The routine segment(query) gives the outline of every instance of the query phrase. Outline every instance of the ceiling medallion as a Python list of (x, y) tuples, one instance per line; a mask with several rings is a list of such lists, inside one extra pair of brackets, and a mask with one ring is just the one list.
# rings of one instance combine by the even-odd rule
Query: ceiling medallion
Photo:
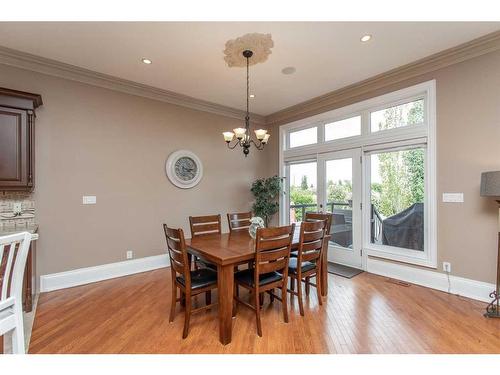
[[(245, 157), (249, 154), (250, 148), (252, 144), (259, 150), (263, 150), (268, 141), (270, 136), (265, 129), (254, 130), (256, 140), (252, 139), (250, 131), (249, 99), (250, 95), (249, 82), (249, 66), (257, 63), (266, 61), (271, 52), (269, 48), (273, 47), (273, 42), (270, 34), (261, 34), (256, 33), (252, 34), (247, 34), (242, 37), (226, 42), (225, 60), (229, 67), (246, 67), (246, 104), (245, 127), (232, 129), (234, 131), (223, 132), (224, 139), (229, 149), (233, 149), (239, 145), (243, 150)], [(233, 139), (235, 141), (232, 145)]]
[(235, 39), (230, 40), (226, 42), (224, 53), (225, 54), (224, 59), (229, 67), (245, 67), (247, 63), (246, 59), (243, 55), (243, 51), (248, 50), (252, 51), (253, 55), (250, 62), (250, 66), (260, 63), (265, 62), (271, 53), (271, 48), (274, 47), (274, 43), (270, 34), (254, 33), (249, 33)]

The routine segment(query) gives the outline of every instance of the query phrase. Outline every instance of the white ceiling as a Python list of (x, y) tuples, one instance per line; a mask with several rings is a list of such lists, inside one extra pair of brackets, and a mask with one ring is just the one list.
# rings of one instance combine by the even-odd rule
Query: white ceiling
[[(251, 102), (251, 112), (266, 115), (435, 53), (500, 29), (500, 23), (458, 22), (419, 23), (315, 22), (311, 23), (283, 22), (240, 22), (234, 23), (212, 22), (185, 23), (177, 22), (140, 23), (118, 22), (15, 23), (0, 23), (0, 45), (96, 71), (239, 109), (245, 109), (245, 74), (242, 68), (228, 68), (222, 58), (226, 41), (250, 32), (271, 33), (275, 45), (268, 60), (251, 68), (251, 90), (256, 96)], [(281, 69), (288, 66), (297, 67), (294, 75), (282, 75)], [(362, 44), (359, 39), (363, 34), (373, 34), (372, 40)], [(153, 65), (144, 65), (140, 60), (143, 56), (153, 60)]]

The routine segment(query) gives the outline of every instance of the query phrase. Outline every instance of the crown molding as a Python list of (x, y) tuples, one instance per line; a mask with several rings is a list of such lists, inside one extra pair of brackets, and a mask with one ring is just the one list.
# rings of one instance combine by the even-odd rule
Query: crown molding
[[(129, 94), (143, 97), (210, 113), (241, 120), (245, 118), (245, 112), (240, 110), (214, 103), (198, 99), (185, 95), (105, 74), (39, 56), (0, 46), (0, 64), (12, 66), (19, 68), (88, 84)], [(258, 124), (265, 124), (265, 119), (263, 115), (251, 114), (252, 122)]]
[(500, 30), (429, 56), (359, 82), (284, 109), (266, 116), (266, 125), (281, 125), (335, 109), (360, 101), (360, 97), (400, 82), (420, 76), (488, 53), (500, 50)]

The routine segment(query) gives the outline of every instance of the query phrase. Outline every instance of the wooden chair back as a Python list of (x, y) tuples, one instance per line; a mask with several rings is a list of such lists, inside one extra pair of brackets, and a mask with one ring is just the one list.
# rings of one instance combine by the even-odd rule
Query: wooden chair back
[(300, 235), (298, 251), (298, 263), (299, 265), (306, 261), (315, 262), (319, 262), (320, 260), (323, 243), (326, 231), (325, 224), (326, 226), (326, 220), (315, 220), (317, 221), (303, 222), (300, 229)]
[(330, 234), (333, 218), (333, 214), (331, 213), (326, 213), (306, 212), (305, 217), (305, 221), (313, 221), (322, 220), (326, 221), (326, 226), (325, 230), (327, 236)]
[(243, 230), (248, 230), (251, 224), (250, 221), (252, 214), (251, 212), (245, 212), (241, 213), (228, 213), (227, 216), (230, 233), (235, 232)]
[(258, 280), (259, 275), (269, 273), (275, 271), (282, 273), (286, 281), (288, 271), (288, 265), (295, 226), (293, 223), (292, 225), (273, 228), (258, 228), (256, 235), (256, 242), (255, 247), (256, 251), (255, 260), (255, 280)]
[(168, 250), (170, 260), (171, 270), (177, 274), (181, 274), (186, 282), (186, 288), (190, 283), (190, 265), (186, 247), (184, 234), (182, 228), (176, 229), (170, 228), (165, 224), (163, 224)]
[(189, 218), (191, 234), (192, 237), (202, 235), (218, 233), (219, 235), (221, 232), (221, 216), (219, 213), (218, 215), (196, 216), (190, 216)]
[(7, 299), (15, 298), (17, 302), (21, 303), (22, 299), (22, 292), (25, 267), (32, 235), (27, 232), (0, 237), (0, 312), (3, 307), (9, 307), (13, 305)]

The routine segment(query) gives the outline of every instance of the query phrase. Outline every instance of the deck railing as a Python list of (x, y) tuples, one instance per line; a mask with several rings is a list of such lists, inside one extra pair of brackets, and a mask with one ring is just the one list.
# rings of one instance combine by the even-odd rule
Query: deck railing
[[(295, 204), (290, 206), (290, 213), (295, 213), (295, 221), (302, 221), (305, 216), (305, 212), (317, 211), (317, 204)], [(327, 211), (333, 212), (336, 206), (340, 209), (348, 210), (340, 207), (350, 207), (350, 204), (345, 202), (327, 202)]]
[[(371, 243), (382, 243), (382, 224), (383, 220), (381, 216), (373, 205), (371, 205), (371, 214), (370, 218), (371, 224)], [(302, 221), (305, 216), (305, 212), (317, 211), (317, 204), (294, 204), (290, 206), (290, 215), (293, 211), (293, 213), (297, 222)], [(344, 202), (327, 202), (327, 211), (333, 212), (337, 209), (338, 210), (352, 211), (350, 203)]]
[(371, 205), (371, 215), (370, 219), (371, 225), (371, 243), (375, 243), (380, 244), (382, 243), (382, 232), (383, 220), (379, 213), (373, 205)]

